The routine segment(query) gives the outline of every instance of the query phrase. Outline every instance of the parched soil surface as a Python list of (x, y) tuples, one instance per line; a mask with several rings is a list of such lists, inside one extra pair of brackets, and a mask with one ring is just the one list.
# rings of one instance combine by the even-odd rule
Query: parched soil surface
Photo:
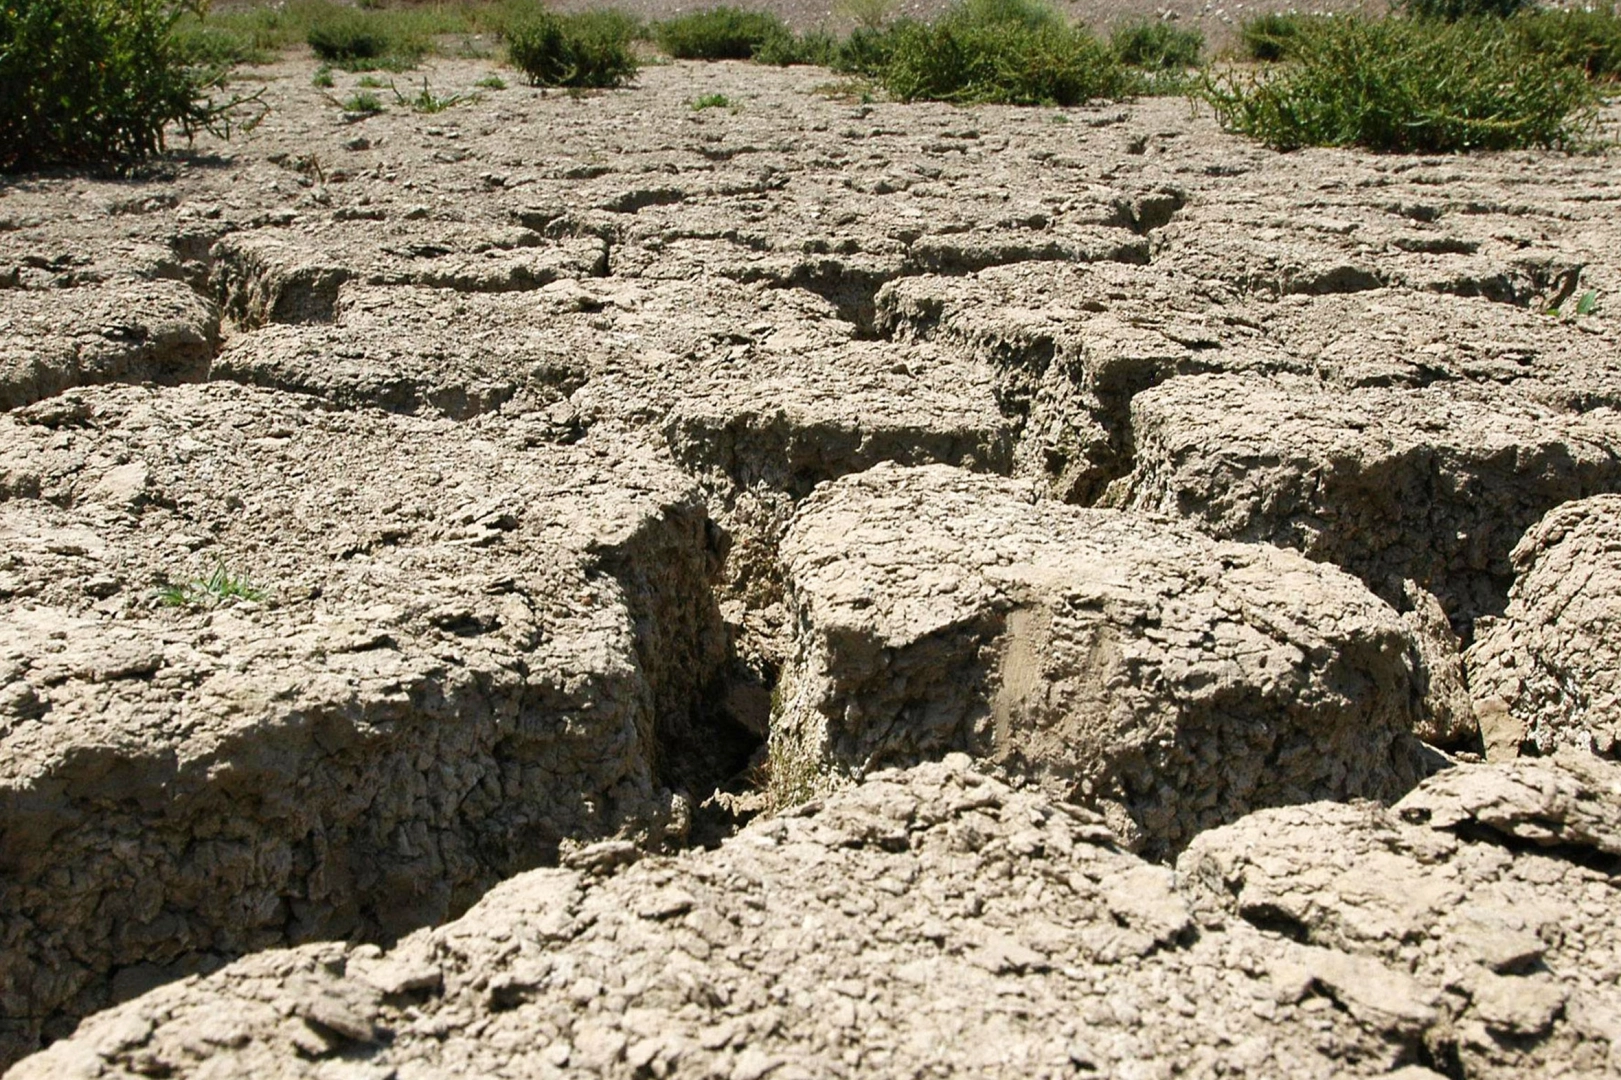
[[(1621, 176), (1612, 153), (1420, 157), (1261, 149), (1176, 99), (1044, 110), (868, 102), (823, 70), (677, 63), (647, 67), (631, 89), (581, 95), (479, 85), (491, 62), (439, 60), (397, 80), (380, 116), (345, 114), (357, 75), (321, 91), (306, 60), (249, 71), (270, 113), (230, 144), (205, 139), (128, 180), (28, 177), (0, 185), (0, 1054), (15, 1076), (918, 1076), (1606, 1076), (1621, 1073), (1621, 704)], [(424, 83), (453, 107), (413, 111)]]

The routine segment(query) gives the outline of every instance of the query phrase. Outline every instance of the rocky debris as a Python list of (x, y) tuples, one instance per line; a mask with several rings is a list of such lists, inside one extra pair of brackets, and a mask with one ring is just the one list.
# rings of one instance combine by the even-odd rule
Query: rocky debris
[(77, 390), (0, 418), (0, 980), (5, 1054), (33, 1049), (121, 991), (256, 948), (316, 938), (389, 936), (454, 915), (500, 878), (555, 858), (559, 845), (629, 831), (656, 841), (686, 813), (663, 784), (673, 748), (717, 741), (693, 725), (723, 659), (724, 640), (710, 587), (725, 549), (690, 481), (633, 445), (528, 446), (519, 425), (490, 428), (323, 408), (316, 399), (216, 383), (189, 388)]
[(58, 289), (0, 289), (0, 411), (28, 404), (75, 386), (95, 383), (147, 381), (173, 383), (205, 379), (219, 340), (219, 313), (182, 282), (121, 280), (105, 285)]
[(1396, 808), (1322, 803), (1263, 811), (1199, 836), (1172, 871), (1122, 852), (1101, 822), (1084, 810), (983, 776), (960, 754), (903, 772), (887, 771), (785, 816), (757, 821), (716, 850), (669, 857), (581, 859), (579, 868), (537, 870), (500, 885), (455, 923), (415, 933), (390, 949), (324, 944), (251, 956), (207, 978), (175, 983), (96, 1017), (9, 1077), (260, 1076), (904, 1076), (969, 1070), (993, 1076), (1174, 1075), (1509, 1077), (1553, 1069), (1599, 1077), (1621, 1066), (1614, 924), (1618, 912), (1611, 874), (1582, 862), (1591, 840), (1567, 833), (1571, 846), (1524, 854), (1419, 812), (1446, 783), (1491, 793), (1551, 785), (1617, 813), (1617, 767), (1596, 763), (1572, 773), (1562, 761), (1457, 768), (1428, 781)]
[(1512, 577), (1509, 555), (1526, 528), (1559, 503), (1621, 486), (1621, 425), (1608, 409), (1582, 415), (1559, 412), (1514, 394), (1434, 386), (1422, 391), (1392, 388), (1332, 389), (1312, 380), (1241, 378), (1226, 374), (1176, 378), (1136, 396), (1131, 404), (1136, 466), (1119, 494), (1122, 505), (1187, 517), (1220, 537), (1281, 544), (1357, 573), (1377, 592), (1397, 603), (1407, 580), (1417, 581), (1437, 597), (1466, 637), (1475, 617), (1501, 612)]
[(1560, 505), (1529, 530), (1511, 554), (1516, 576), (1503, 617), (1489, 621), (1465, 657), (1469, 680), (1489, 755), (1511, 757), (1525, 748), (1543, 755), (1569, 747), (1613, 757), (1621, 752), (1621, 663), (1616, 644), (1621, 641), (1621, 598), (1617, 594), (1621, 563), (1621, 496), (1603, 495)]
[(1422, 773), (1412, 731), (1423, 698), (1414, 642), (1394, 612), (1348, 575), (1271, 546), (1217, 542), (1165, 519), (1037, 501), (1028, 486), (942, 467), (912, 469), (883, 466), (820, 488), (805, 502), (783, 541), (782, 555), (795, 629), (794, 654), (780, 684), (772, 731), (774, 768), (848, 775), (962, 749), (1053, 781), (1085, 803), (1123, 807), (1117, 826), (1152, 855), (1178, 850), (1196, 833), (1260, 806), (1332, 797), (1398, 797)]
[(1197, 838), (1177, 864), (1179, 888), (1207, 927), (1215, 911), (1289, 941), (1271, 974), (1303, 1004), (1319, 994), (1355, 1017), (1399, 1030), (1422, 1031), (1430, 1063), (1451, 1076), (1521, 1075), (1553, 1067), (1578, 1075), (1609, 1075), (1621, 1065), (1621, 996), (1615, 977), (1621, 959), (1608, 928), (1615, 899), (1619, 769), (1594, 759), (1573, 756), (1501, 766), (1460, 766), (1435, 775), (1393, 807), (1316, 805), (1268, 810)]

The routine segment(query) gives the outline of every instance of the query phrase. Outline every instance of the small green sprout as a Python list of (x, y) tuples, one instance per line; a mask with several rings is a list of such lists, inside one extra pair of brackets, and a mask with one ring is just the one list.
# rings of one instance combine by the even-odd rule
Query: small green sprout
[(233, 574), (221, 561), (207, 578), (199, 577), (180, 583), (166, 583), (157, 590), (157, 599), (161, 606), (196, 609), (217, 606), (229, 600), (262, 601), (265, 597), (263, 590), (256, 586), (244, 575)]
[(729, 98), (724, 94), (712, 93), (697, 97), (692, 103), (692, 110), (699, 111), (714, 108), (725, 108), (731, 105)]

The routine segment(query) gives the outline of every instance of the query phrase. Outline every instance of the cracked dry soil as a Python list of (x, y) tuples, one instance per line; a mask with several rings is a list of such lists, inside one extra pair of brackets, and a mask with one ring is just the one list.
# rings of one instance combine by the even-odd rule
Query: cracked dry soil
[[(775, 1076), (1614, 1076), (1621, 1072), (1621, 771), (1615, 678), (1621, 646), (1621, 177), (1610, 157), (1531, 153), (1425, 158), (1321, 150), (1279, 155), (1227, 135), (1177, 99), (1060, 110), (858, 103), (828, 91), (825, 71), (679, 63), (645, 69), (632, 89), (577, 97), (513, 86), (434, 115), (343, 116), (295, 58), (257, 70), (271, 114), (236, 143), (203, 142), (129, 181), (28, 177), (0, 185), (0, 1056), (11, 1077)], [(157, 589), (227, 568), (258, 595), (165, 607)], [(423, 70), (437, 92), (471, 91), (488, 63), (440, 60)]]

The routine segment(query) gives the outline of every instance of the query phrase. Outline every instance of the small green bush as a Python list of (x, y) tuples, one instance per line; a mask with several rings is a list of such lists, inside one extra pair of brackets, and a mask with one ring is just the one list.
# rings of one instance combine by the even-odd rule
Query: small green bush
[(718, 93), (711, 93), (699, 97), (693, 100), (691, 108), (695, 111), (701, 111), (714, 108), (728, 108), (731, 104), (730, 100), (726, 95)]
[(653, 30), (653, 39), (661, 49), (675, 59), (711, 60), (751, 59), (759, 48), (770, 42), (793, 37), (792, 32), (778, 15), (768, 12), (721, 6), (676, 17), (656, 24)]
[(346, 112), (364, 115), (372, 115), (384, 111), (384, 104), (380, 98), (369, 90), (359, 90), (341, 103), (342, 107)]
[(1240, 25), (1240, 52), (1247, 59), (1264, 62), (1276, 62), (1290, 58), (1301, 35), (1308, 34), (1328, 16), (1289, 13), (1269, 13), (1243, 20)]
[(1506, 18), (1533, 7), (1536, 0), (1402, 0), (1402, 8), (1411, 16), (1423, 19), (1437, 19), (1450, 22), (1462, 19), (1493, 18)]
[(583, 89), (619, 87), (632, 79), (640, 68), (631, 42), (636, 23), (616, 13), (592, 13), (562, 16), (537, 9), (507, 25), (504, 31), (510, 62), (525, 74), (532, 85)]
[(1449, 24), (1402, 18), (1374, 20), (1336, 16), (1293, 40), (1294, 61), (1269, 77), (1234, 73), (1207, 83), (1203, 91), (1224, 127), (1283, 149), (1313, 145), (1360, 146), (1382, 151), (1425, 153), (1574, 145), (1584, 137), (1594, 120), (1596, 96), (1581, 70), (1535, 53), (1499, 20), (1469, 20)]
[(1068, 27), (1052, 9), (1026, 0), (966, 0), (930, 26), (911, 25), (896, 35), (888, 64), (880, 76), (891, 94), (902, 101), (929, 100), (1034, 105), (1076, 105), (1095, 98), (1124, 96), (1129, 90), (1132, 80), (1107, 47), (1082, 29)]
[(831, 66), (840, 49), (840, 42), (825, 30), (815, 30), (796, 36), (784, 28), (784, 32), (767, 38), (755, 48), (752, 58), (757, 63), (779, 66), (802, 65)]
[(342, 63), (380, 58), (389, 53), (393, 44), (391, 37), (380, 20), (367, 11), (355, 10), (337, 10), (310, 26), (306, 33), (306, 41), (320, 59), (329, 63)]
[(209, 576), (193, 578), (183, 582), (166, 582), (158, 587), (155, 598), (163, 606), (170, 607), (200, 609), (217, 606), (231, 600), (258, 602), (266, 600), (265, 592), (244, 575), (234, 573), (221, 561)]
[(1525, 14), (1509, 24), (1532, 51), (1562, 63), (1580, 66), (1593, 78), (1613, 80), (1621, 77), (1621, 17), (1611, 11), (1558, 11), (1551, 10)]
[(403, 17), (397, 12), (380, 10), (335, 8), (311, 22), (306, 33), (306, 41), (322, 61), (352, 70), (386, 69), (401, 70), (415, 65), (428, 50), (432, 34), (438, 28)]
[(1198, 30), (1181, 28), (1162, 21), (1143, 21), (1121, 26), (1110, 34), (1110, 47), (1122, 63), (1153, 71), (1170, 71), (1199, 66), (1204, 48), (1204, 35)]
[(828, 66), (837, 73), (859, 75), (871, 78), (880, 78), (887, 69), (894, 53), (897, 41), (902, 37), (915, 31), (920, 24), (902, 18), (881, 28), (859, 26), (841, 42), (827, 62)]
[(0, 171), (26, 171), (59, 164), (124, 167), (163, 148), (166, 127), (176, 123), (188, 134), (224, 121), (226, 107), (213, 104), (206, 97), (224, 78), (219, 67), (198, 65), (195, 52), (173, 35), (175, 25), (191, 6), (162, 0), (7, 0), (0, 4)]

